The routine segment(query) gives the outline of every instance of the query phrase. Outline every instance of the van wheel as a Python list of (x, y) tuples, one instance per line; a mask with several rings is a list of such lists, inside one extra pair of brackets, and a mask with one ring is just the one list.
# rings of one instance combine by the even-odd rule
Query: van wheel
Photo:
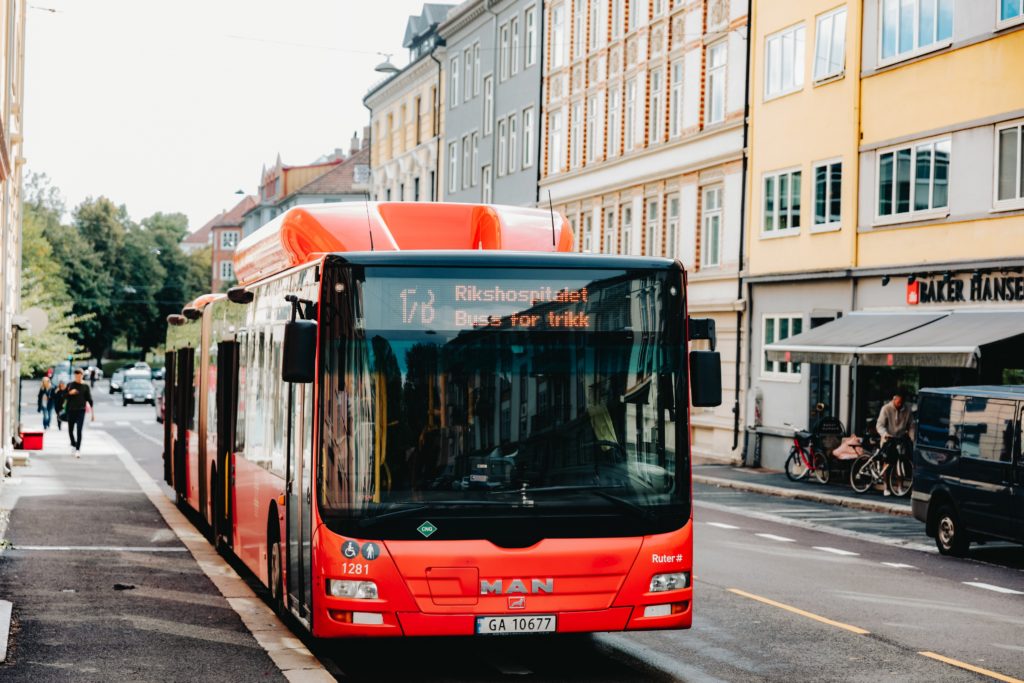
[(970, 541), (966, 531), (962, 526), (955, 510), (948, 504), (939, 509), (936, 517), (935, 536), (937, 548), (941, 554), (962, 557), (966, 556), (969, 549)]
[(284, 608), (282, 582), (282, 566), (281, 559), (280, 544), (273, 535), (268, 532), (268, 585), (270, 593), (271, 605), (277, 614), (283, 614)]

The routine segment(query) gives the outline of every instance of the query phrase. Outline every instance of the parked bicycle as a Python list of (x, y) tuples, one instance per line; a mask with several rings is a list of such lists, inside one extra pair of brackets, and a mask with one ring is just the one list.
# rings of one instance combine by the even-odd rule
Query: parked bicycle
[(815, 447), (815, 438), (813, 432), (802, 430), (796, 430), (793, 437), (793, 444), (785, 464), (785, 473), (790, 480), (796, 482), (812, 476), (818, 482), (822, 484), (828, 483), (830, 476), (830, 468), (827, 455), (820, 449)]
[(895, 457), (887, 459), (886, 448), (879, 444), (870, 454), (861, 456), (855, 460), (850, 470), (850, 486), (855, 492), (862, 493), (879, 484), (886, 485), (891, 494), (900, 497), (906, 497), (911, 491), (913, 479), (913, 461), (908, 447), (904, 444), (895, 444)]

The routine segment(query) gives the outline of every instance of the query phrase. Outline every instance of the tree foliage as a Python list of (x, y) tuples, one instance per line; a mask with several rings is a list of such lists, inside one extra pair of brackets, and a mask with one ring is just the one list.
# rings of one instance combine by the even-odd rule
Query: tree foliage
[(64, 220), (65, 208), (59, 194), (44, 175), (31, 174), (26, 185), (25, 214), (25, 308), (30, 300), (52, 301), (51, 326), (56, 318), (62, 324), (52, 329), (58, 336), (33, 351), (40, 363), (51, 364), (68, 353), (69, 345), (80, 344), (93, 358), (102, 359), (122, 336), (130, 347), (145, 352), (164, 343), (167, 314), (179, 312), (186, 302), (208, 289), (210, 276), (209, 253), (186, 254), (180, 247), (181, 239), (188, 234), (187, 218), (181, 213), (157, 213), (135, 223), (125, 207), (104, 196), (86, 199), (72, 211), (70, 223)]

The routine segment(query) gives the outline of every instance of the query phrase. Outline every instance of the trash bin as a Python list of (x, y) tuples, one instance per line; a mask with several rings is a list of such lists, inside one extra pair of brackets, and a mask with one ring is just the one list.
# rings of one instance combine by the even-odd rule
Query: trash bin
[(42, 450), (44, 433), (43, 431), (25, 431), (21, 433), (23, 450)]

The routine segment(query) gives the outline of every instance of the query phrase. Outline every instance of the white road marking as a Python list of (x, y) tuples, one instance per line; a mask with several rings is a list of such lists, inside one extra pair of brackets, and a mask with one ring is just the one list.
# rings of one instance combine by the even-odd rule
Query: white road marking
[(716, 522), (706, 522), (707, 525), (719, 528), (733, 530), (739, 529), (740, 527), (724, 523)]
[(64, 551), (87, 552), (187, 552), (188, 548), (180, 546), (174, 546), (170, 547), (164, 546), (58, 546), (26, 545), (16, 544), (11, 547), (12, 550), (41, 551)]
[(859, 553), (854, 552), (832, 547), (814, 546), (814, 549), (819, 550), (830, 553), (843, 556), (859, 556)]
[(785, 537), (767, 533), (757, 533), (756, 536), (770, 540), (782, 542), (795, 542), (795, 540), (790, 538)]
[(136, 426), (132, 425), (131, 428), (134, 432), (143, 438), (162, 447), (163, 445), (163, 441), (155, 438), (145, 433), (140, 430)]
[(962, 582), (967, 585), (992, 591), (1005, 594), (1018, 595), (1024, 595), (1024, 591), (1020, 591), (990, 584), (979, 582)]
[(882, 562), (883, 565), (899, 569), (916, 569), (915, 566), (903, 563), (891, 562)]
[(101, 428), (105, 426), (104, 423), (100, 422), (96, 421), (98, 422), (87, 423), (90, 427), (95, 428)]
[(116, 421), (114, 425), (122, 427), (129, 426), (131, 422), (126, 421)]

